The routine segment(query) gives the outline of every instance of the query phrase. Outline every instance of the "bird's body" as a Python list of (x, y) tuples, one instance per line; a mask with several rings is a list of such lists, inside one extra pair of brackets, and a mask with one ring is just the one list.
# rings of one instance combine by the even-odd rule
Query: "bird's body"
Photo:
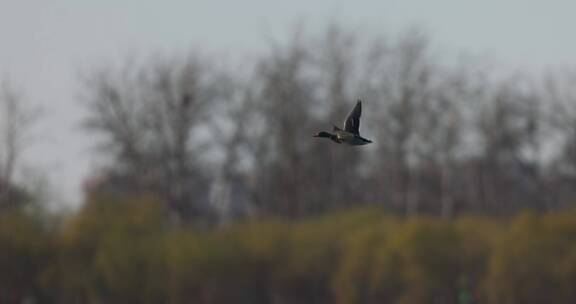
[(344, 143), (350, 145), (364, 145), (373, 142), (360, 136), (355, 134), (340, 130), (335, 132), (338, 139), (341, 143)]
[(344, 124), (344, 129), (334, 126), (333, 130), (334, 134), (327, 132), (323, 131), (316, 134), (315, 137), (328, 138), (337, 143), (342, 143), (355, 146), (360, 145), (365, 145), (373, 142), (359, 135), (359, 129), (361, 113), (361, 102), (362, 101), (358, 100), (356, 105), (352, 111), (347, 117)]

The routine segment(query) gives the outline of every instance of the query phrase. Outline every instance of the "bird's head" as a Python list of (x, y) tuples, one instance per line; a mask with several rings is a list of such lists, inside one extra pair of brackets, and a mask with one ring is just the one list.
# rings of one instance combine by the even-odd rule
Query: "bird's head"
[(324, 131), (322, 131), (314, 135), (314, 137), (329, 138), (333, 137), (331, 136), (333, 135), (329, 133)]

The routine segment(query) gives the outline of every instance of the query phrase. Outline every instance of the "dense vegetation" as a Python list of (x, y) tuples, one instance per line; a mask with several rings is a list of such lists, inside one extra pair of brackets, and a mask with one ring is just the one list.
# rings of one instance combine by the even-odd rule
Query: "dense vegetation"
[[(321, 35), (295, 37), (235, 69), (198, 54), (128, 61), (124, 66), (103, 66), (86, 74), (80, 96), (87, 112), (79, 120), (100, 146), (95, 152), (104, 161), (85, 181), (83, 205), (75, 214), (45, 216), (47, 195), (16, 178), (35, 115), (10, 86), (0, 86), (0, 303), (21, 303), (29, 300), (41, 303), (475, 303), (576, 303), (576, 211), (567, 211), (576, 198), (576, 72), (555, 72), (539, 77), (513, 75), (470, 61), (437, 56), (427, 38), (416, 30), (369, 40), (334, 26)], [(365, 101), (361, 132), (375, 142), (358, 150), (317, 140), (311, 135), (342, 120), (358, 97)]]
[[(528, 208), (546, 211), (564, 208), (575, 199), (576, 167), (576, 74), (568, 70), (539, 75), (517, 74), (473, 61), (439, 55), (427, 37), (416, 30), (393, 36), (365, 37), (335, 26), (320, 35), (295, 35), (291, 40), (274, 44), (270, 50), (244, 62), (240, 68), (217, 65), (211, 59), (194, 52), (185, 57), (162, 57), (120, 66), (103, 66), (89, 74), (82, 90), (87, 110), (85, 124), (91, 134), (101, 140), (99, 153), (109, 161), (96, 173), (88, 191), (114, 193), (154, 193), (183, 222), (223, 222), (255, 215), (287, 216), (293, 218), (318, 215), (345, 207), (376, 204), (402, 215), (426, 214), (447, 217), (468, 213), (503, 216)], [(311, 137), (317, 132), (341, 123), (359, 97), (365, 101), (360, 132), (375, 143), (358, 149), (340, 146)]]
[(573, 283), (576, 276), (576, 216), (574, 212), (539, 214), (526, 212), (509, 219), (464, 216), (452, 221), (429, 217), (401, 218), (377, 209), (344, 210), (324, 216), (292, 221), (280, 219), (256, 219), (210, 230), (170, 224), (160, 204), (148, 198), (117, 199), (101, 198), (90, 202), (77, 213), (64, 218), (62, 225), (55, 226), (25, 213), (2, 213), (0, 223), (0, 302), (5, 303), (19, 299), (36, 299), (43, 303), (479, 303), (574, 303), (576, 299)]

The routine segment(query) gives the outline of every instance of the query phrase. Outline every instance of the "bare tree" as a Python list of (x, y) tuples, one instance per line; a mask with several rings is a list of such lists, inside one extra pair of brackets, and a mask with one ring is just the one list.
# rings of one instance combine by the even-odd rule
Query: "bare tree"
[(15, 184), (14, 177), (17, 167), (27, 142), (30, 129), (37, 116), (37, 112), (24, 103), (22, 96), (12, 87), (6, 82), (0, 83), (0, 210), (8, 204), (14, 204), (24, 196), (23, 191), (18, 190)]
[(257, 148), (260, 141), (254, 135), (260, 133), (255, 130), (257, 128), (258, 112), (257, 105), (253, 90), (253, 86), (249, 85), (250, 78), (246, 83), (234, 78), (220, 84), (220, 86), (227, 86), (226, 102), (221, 103), (218, 111), (220, 119), (214, 123), (212, 129), (215, 133), (214, 141), (217, 145), (216, 152), (223, 155), (221, 160), (216, 167), (216, 176), (212, 183), (210, 200), (220, 223), (226, 223), (233, 219), (251, 216), (255, 213), (255, 186), (250, 182), (252, 173), (257, 163)]
[(161, 59), (140, 67), (128, 66), (122, 71), (105, 70), (90, 75), (86, 83), (87, 100), (90, 115), (85, 125), (91, 130), (106, 137), (104, 145), (112, 159), (114, 175), (123, 176), (126, 186), (134, 191), (154, 193), (167, 202), (170, 210), (174, 211), (181, 219), (188, 220), (196, 217), (205, 211), (207, 177), (200, 168), (202, 163), (200, 155), (209, 144), (211, 134), (205, 133), (207, 129), (209, 108), (218, 100), (218, 93), (213, 79), (201, 59), (193, 56), (186, 59), (173, 61)]
[(424, 127), (422, 131), (420, 156), (423, 168), (421, 175), (424, 180), (425, 196), (429, 206), (432, 210), (436, 209), (435, 202), (439, 202), (440, 213), (444, 218), (453, 216), (458, 193), (458, 180), (456, 171), (458, 156), (462, 148), (462, 139), (466, 131), (462, 100), (467, 97), (466, 86), (466, 80), (461, 73), (445, 71), (441, 74), (437, 73), (436, 77), (441, 77), (441, 81), (431, 94), (428, 104), (425, 108)]
[(259, 101), (258, 107), (264, 123), (260, 139), (257, 174), (260, 188), (258, 199), (260, 206), (269, 212), (285, 214), (294, 217), (304, 214), (306, 208), (311, 205), (306, 204), (306, 198), (308, 183), (311, 177), (307, 173), (308, 168), (306, 164), (313, 142), (307, 139), (313, 134), (310, 111), (314, 99), (313, 90), (313, 79), (308, 76), (306, 68), (310, 59), (310, 55), (297, 36), (292, 44), (284, 49), (273, 48), (272, 53), (259, 62), (257, 70), (257, 78), (262, 83), (257, 97)]
[(573, 88), (576, 83), (576, 73), (572, 70), (566, 71), (557, 71), (546, 76), (543, 82), (543, 86), (542, 101), (550, 105), (548, 119), (552, 131), (546, 139), (543, 144), (548, 146), (557, 147), (554, 149), (549, 149), (548, 154), (553, 156), (549, 162), (549, 166), (547, 166), (548, 178), (549, 197), (553, 197), (553, 205), (563, 205), (574, 200), (576, 193), (573, 189), (576, 182), (576, 90)]
[[(192, 56), (192, 60), (159, 61), (118, 71), (110, 70), (94, 74), (86, 84), (91, 115), (88, 124), (95, 133), (106, 136), (105, 146), (112, 162), (112, 177), (120, 188), (151, 192), (161, 197), (171, 209), (185, 219), (206, 215), (208, 201), (223, 220), (255, 213), (282, 215), (294, 218), (360, 203), (381, 203), (396, 211), (410, 215), (425, 213), (451, 217), (460, 212), (508, 213), (524, 207), (543, 208), (566, 198), (549, 199), (557, 181), (550, 176), (570, 176), (576, 159), (573, 155), (573, 117), (567, 104), (556, 119), (563, 147), (555, 165), (563, 170), (543, 170), (543, 160), (547, 154), (542, 130), (548, 122), (544, 98), (571, 101), (567, 87), (544, 94), (517, 78), (499, 79), (472, 63), (461, 66), (445, 63), (434, 54), (426, 35), (414, 30), (403, 33), (396, 40), (387, 37), (362, 44), (359, 36), (333, 25), (324, 34), (307, 39), (299, 32), (285, 44), (275, 43), (269, 52), (235, 73), (229, 71), (216, 77), (209, 66)], [(377, 139), (369, 148), (355, 149), (316, 141), (310, 137), (320, 129), (340, 124), (356, 98), (363, 99), (367, 107), (361, 124)]]
[(376, 79), (368, 79), (367, 82), (372, 84), (373, 95), (379, 96), (380, 110), (379, 122), (377, 126), (379, 155), (381, 162), (379, 181), (381, 189), (391, 188), (384, 185), (393, 185), (391, 198), (397, 207), (403, 208), (409, 214), (416, 214), (419, 208), (418, 187), (414, 167), (419, 160), (418, 151), (421, 147), (424, 125), (433, 89), (432, 85), (435, 69), (429, 57), (428, 43), (426, 38), (417, 32), (411, 32), (402, 36), (399, 41), (391, 46), (381, 43), (376, 44), (372, 54), (382, 53), (373, 57), (383, 62), (368, 62), (379, 69), (370, 74)]
[(465, 160), (469, 178), (468, 187), (469, 191), (468, 200), (471, 210), (495, 213), (505, 213), (530, 205), (535, 206), (536, 196), (530, 190), (538, 188), (537, 157), (533, 153), (532, 157), (527, 157), (526, 152), (534, 148), (534, 142), (537, 138), (537, 127), (542, 118), (538, 109), (534, 107), (535, 95), (522, 88), (522, 80), (515, 78), (504, 80), (499, 80), (495, 84), (487, 82), (480, 86), (476, 96), (470, 96), (469, 105), (474, 109), (470, 119), (473, 129), (469, 136), (477, 139), (467, 144), (477, 146), (474, 152)]
[[(324, 112), (324, 122), (339, 125), (349, 113), (354, 102), (360, 98), (364, 99), (365, 95), (360, 92), (361, 78), (358, 74), (360, 44), (356, 36), (352, 33), (345, 30), (337, 25), (331, 25), (321, 37), (315, 54), (319, 72), (319, 83), (318, 88), (321, 98), (319, 110)], [(324, 199), (335, 207), (357, 204), (366, 199), (364, 192), (360, 191), (363, 180), (359, 172), (364, 154), (361, 149), (352, 149), (323, 145), (318, 147), (316, 162), (320, 163), (319, 173), (324, 173), (323, 180), (319, 182), (318, 189), (323, 189)], [(375, 100), (363, 100), (368, 109), (375, 107)], [(365, 123), (367, 114), (365, 112), (363, 120)]]

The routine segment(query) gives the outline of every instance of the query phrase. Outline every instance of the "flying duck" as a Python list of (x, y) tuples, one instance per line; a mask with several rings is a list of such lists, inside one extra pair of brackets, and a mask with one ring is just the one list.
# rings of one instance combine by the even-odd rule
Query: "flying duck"
[(343, 130), (336, 126), (333, 127), (334, 134), (329, 133), (324, 131), (318, 133), (313, 137), (328, 138), (337, 143), (342, 143), (355, 146), (358, 145), (365, 145), (373, 142), (367, 139), (360, 136), (359, 131), (361, 112), (361, 102), (359, 99), (351, 112), (347, 117), (345, 121)]

